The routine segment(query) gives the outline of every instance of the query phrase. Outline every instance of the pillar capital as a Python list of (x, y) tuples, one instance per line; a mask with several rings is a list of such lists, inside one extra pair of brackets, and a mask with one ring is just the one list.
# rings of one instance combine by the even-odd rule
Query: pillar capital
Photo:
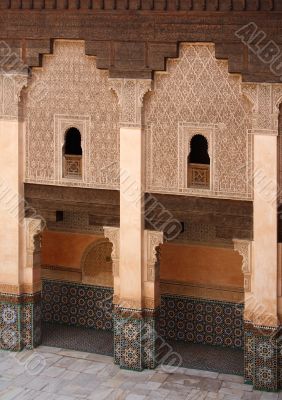
[(19, 103), (21, 91), (23, 87), (27, 86), (28, 78), (27, 74), (19, 73), (6, 73), (4, 74), (0, 74), (0, 89), (3, 94), (2, 98), (0, 98), (0, 119), (9, 120), (18, 119), (19, 113)]
[(24, 218), (23, 224), (24, 226), (24, 256), (23, 267), (21, 271), (21, 279), (25, 289), (30, 293), (33, 294), (41, 291), (41, 233), (45, 227), (43, 219), (38, 218)]
[(148, 79), (136, 79), (114, 78), (109, 78), (110, 87), (116, 94), (118, 98), (118, 102), (120, 107), (120, 127), (140, 127), (142, 122), (142, 111), (143, 100), (145, 93), (151, 90), (152, 84), (152, 80)]
[(155, 282), (155, 278), (159, 279), (159, 270), (157, 253), (157, 249), (160, 244), (163, 244), (163, 232), (157, 231), (155, 231), (145, 230), (145, 243), (147, 251), (147, 261), (146, 280), (149, 282)]
[(242, 93), (246, 96), (253, 106), (252, 127), (250, 133), (257, 135), (271, 135), (278, 136), (278, 124), (279, 106), (282, 101), (282, 84), (251, 83), (242, 83)]
[[(25, 227), (26, 241), (26, 245), (27, 255), (31, 255), (35, 253), (40, 253), (41, 245), (40, 235), (42, 231), (43, 225), (43, 223), (41, 219), (31, 218), (25, 218)], [(27, 259), (26, 267), (33, 267), (33, 263), (31, 264)]]
[(120, 228), (118, 227), (110, 227), (104, 226), (103, 229), (105, 238), (108, 238), (110, 242), (111, 242), (113, 246), (112, 251), (112, 256), (111, 254), (112, 260), (113, 271), (114, 283), (114, 293), (113, 300), (114, 304), (119, 303), (120, 291), (119, 264), (120, 266)]
[(242, 256), (242, 272), (244, 275), (244, 285), (245, 293), (247, 292), (251, 292), (251, 283), (252, 261), (252, 242), (248, 240), (234, 239), (233, 238), (234, 250), (237, 252)]

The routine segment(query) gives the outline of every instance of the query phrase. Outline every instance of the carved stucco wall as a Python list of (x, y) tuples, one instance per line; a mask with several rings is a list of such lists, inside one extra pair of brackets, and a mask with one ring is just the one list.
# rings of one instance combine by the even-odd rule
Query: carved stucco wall
[(19, 109), (18, 104), (22, 88), (27, 84), (27, 75), (23, 73), (13, 74), (8, 74), (0, 73), (0, 120), (12, 120), (21, 119), (21, 109)]
[[(251, 126), (251, 104), (241, 92), (241, 77), (229, 74), (227, 61), (216, 60), (213, 44), (181, 44), (179, 59), (168, 60), (167, 73), (155, 73), (154, 90), (145, 95), (143, 120), (146, 139), (146, 190), (164, 193), (172, 193), (247, 199), (253, 197), (250, 177), (252, 165), (252, 136), (247, 134)], [(85, 56), (84, 41), (61, 41), (55, 41), (53, 55), (44, 56), (43, 69), (37, 69), (35, 77), (28, 85), (25, 108), (27, 122), (26, 143), (26, 182), (117, 189), (119, 176), (119, 116), (118, 99), (110, 88), (107, 71), (97, 70), (94, 57)], [(211, 190), (186, 188), (186, 162), (191, 136), (201, 132), (208, 140), (211, 159)], [(76, 126), (81, 131), (84, 154), (83, 161), (83, 179), (79, 180), (62, 178), (62, 163), (61, 159), (64, 133), (71, 126)], [(34, 93), (39, 84), (40, 101), (35, 101), (27, 94)]]
[[(119, 170), (119, 128), (118, 123), (119, 117), (118, 102), (114, 93), (109, 89), (108, 72), (97, 69), (94, 57), (85, 56), (85, 45), (83, 41), (75, 41), (59, 40), (54, 43), (53, 55), (44, 56), (42, 69), (36, 69), (36, 73), (29, 84), (25, 98), (25, 110), (27, 123), (26, 138), (26, 181), (39, 183), (114, 189), (118, 188)], [(81, 131), (83, 154), (83, 179), (79, 180), (62, 178), (62, 149), (65, 131), (72, 126), (76, 127)], [(34, 87), (39, 92), (38, 101), (33, 101), (33, 96), (28, 94), (35, 92)]]
[[(241, 77), (229, 74), (227, 61), (215, 59), (214, 44), (181, 44), (179, 58), (168, 61), (166, 73), (155, 73), (154, 90), (146, 94), (144, 101), (144, 122), (146, 134), (146, 190), (167, 193), (187, 193), (197, 195), (247, 199), (252, 197), (252, 191), (250, 179), (252, 154), (252, 137), (247, 133), (251, 126), (251, 105), (248, 99), (241, 94)], [(205, 135), (209, 143), (209, 151), (211, 158), (211, 189), (187, 189), (185, 179), (185, 174), (187, 155), (189, 151), (189, 142), (192, 136), (201, 133)]]

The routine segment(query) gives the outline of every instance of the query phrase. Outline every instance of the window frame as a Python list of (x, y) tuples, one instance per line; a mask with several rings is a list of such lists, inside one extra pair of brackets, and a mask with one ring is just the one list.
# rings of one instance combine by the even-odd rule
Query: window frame
[[(178, 132), (178, 190), (180, 193), (184, 193), (196, 195), (211, 195), (214, 190), (215, 164), (215, 136), (219, 128), (218, 124), (193, 123), (185, 122), (183, 123), (179, 123)], [(208, 143), (208, 152), (210, 159), (210, 183), (209, 188), (188, 187), (188, 157), (190, 153), (190, 143), (193, 136), (198, 134), (204, 136)]]
[[(56, 181), (66, 185), (69, 184), (70, 186), (75, 185), (79, 186), (83, 184), (83, 187), (88, 180), (88, 173), (87, 166), (89, 163), (89, 141), (91, 116), (73, 116), (57, 114), (54, 117), (54, 141), (56, 149), (55, 155)], [(65, 142), (65, 133), (71, 128), (75, 128), (79, 130), (81, 137), (82, 160), (81, 161), (82, 169), (82, 173), (81, 177), (74, 177), (70, 178), (64, 176), (64, 172), (63, 168), (64, 158), (63, 149)]]

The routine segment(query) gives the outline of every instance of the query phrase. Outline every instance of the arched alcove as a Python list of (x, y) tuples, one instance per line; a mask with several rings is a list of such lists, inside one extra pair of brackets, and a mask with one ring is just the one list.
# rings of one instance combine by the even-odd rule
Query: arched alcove
[(84, 254), (81, 261), (82, 277), (83, 283), (87, 283), (98, 286), (113, 287), (113, 271), (112, 252), (113, 246), (111, 242), (105, 239), (101, 239), (89, 245)]

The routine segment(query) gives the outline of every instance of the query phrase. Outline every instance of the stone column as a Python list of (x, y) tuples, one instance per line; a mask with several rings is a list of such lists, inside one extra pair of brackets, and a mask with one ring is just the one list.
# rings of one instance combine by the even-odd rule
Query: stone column
[(277, 303), (277, 273), (278, 261), (277, 230), (278, 172), (277, 151), (278, 121), (279, 104), (282, 94), (281, 85), (263, 84), (243, 84), (243, 91), (253, 104), (253, 111), (252, 130), (248, 133), (253, 135), (253, 198), (254, 238), (252, 250), (252, 273), (250, 285), (251, 289), (245, 301), (245, 380), (253, 384), (256, 389), (269, 390), (278, 390), (278, 343), (277, 338), (279, 325)]
[(110, 79), (111, 88), (117, 93), (120, 109), (120, 247), (119, 280), (118, 295), (114, 297), (115, 305), (115, 361), (123, 368), (138, 370), (155, 367), (154, 346), (156, 335), (153, 322), (156, 315), (155, 301), (148, 301), (145, 295), (144, 286), (144, 268), (145, 262), (144, 255), (145, 247), (144, 214), (143, 210), (144, 202), (144, 139), (142, 131), (142, 108), (143, 96), (151, 87), (151, 81), (139, 79)]
[(0, 315), (1, 327), (0, 348), (14, 350), (19, 350), (24, 347), (33, 347), (34, 338), (32, 324), (34, 313), (33, 307), (35, 299), (40, 288), (33, 287), (33, 278), (26, 276), (25, 266), (26, 260), (25, 234), (26, 230), (26, 222), (24, 217), (25, 207), (23, 188), (24, 164), (24, 132), (25, 126), (19, 104), (19, 98), (22, 88), (27, 84), (27, 75), (20, 73), (3, 73), (0, 76), (0, 147), (1, 151), (0, 166), (1, 173), (0, 186), (0, 228), (1, 232), (0, 253)]

